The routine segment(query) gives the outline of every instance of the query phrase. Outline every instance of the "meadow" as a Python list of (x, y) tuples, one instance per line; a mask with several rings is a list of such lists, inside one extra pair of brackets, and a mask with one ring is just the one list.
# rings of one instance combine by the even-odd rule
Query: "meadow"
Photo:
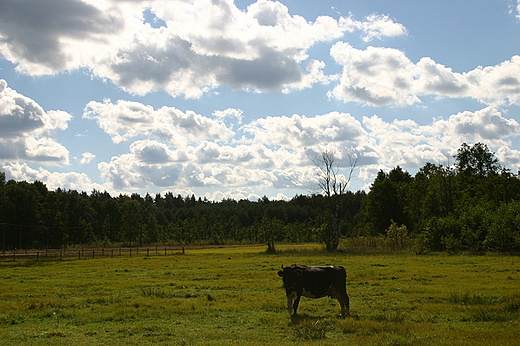
[[(520, 345), (520, 257), (496, 255), (417, 255), (409, 253), (379, 254), (365, 254), (331, 253), (292, 246), (279, 247), (282, 251), (275, 254), (266, 254), (264, 245), (213, 249), (187, 249), (185, 254), (46, 261), (0, 262), (0, 339), (4, 345), (211, 345), (271, 344), (356, 345)], [(342, 318), (338, 301), (327, 298), (314, 300), (302, 298), (298, 315), (291, 318), (286, 310), (285, 293), (277, 273), (281, 266), (295, 263), (314, 265), (343, 265), (347, 270), (347, 292), (350, 297), (351, 317)]]

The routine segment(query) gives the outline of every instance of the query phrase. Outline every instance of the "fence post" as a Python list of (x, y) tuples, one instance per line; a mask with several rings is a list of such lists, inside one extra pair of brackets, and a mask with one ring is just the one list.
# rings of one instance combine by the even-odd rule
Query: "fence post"
[(17, 253), (13, 252), (13, 261), (16, 261), (15, 256), (15, 254)]
[(93, 249), (92, 251), (92, 259), (94, 259), (94, 255), (95, 251)]
[(111, 251), (111, 258), (113, 258), (113, 248)]
[(164, 248), (165, 256), (167, 255), (167, 251), (166, 247)]
[(149, 248), (147, 248), (147, 257), (149, 257)]
[(132, 256), (132, 250), (130, 247), (129, 251), (130, 249), (130, 259)]
[(62, 251), (60, 251), (60, 262), (62, 259)]
[(39, 259), (39, 252), (36, 252), (36, 260), (38, 263)]
[(82, 251), (78, 250), (78, 258), (80, 261), (81, 257), (81, 252)]
[(136, 256), (138, 256), (139, 252), (139, 247), (137, 247), (136, 250), (137, 251)]

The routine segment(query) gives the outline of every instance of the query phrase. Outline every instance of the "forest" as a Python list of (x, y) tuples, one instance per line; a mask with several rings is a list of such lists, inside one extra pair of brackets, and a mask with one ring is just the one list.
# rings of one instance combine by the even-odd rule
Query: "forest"
[(51, 191), (40, 181), (33, 182), (6, 180), (5, 172), (0, 172), (0, 233), (2, 250), (25, 249), (57, 249), (84, 246), (97, 246), (101, 247), (122, 246), (265, 243), (270, 251), (274, 251), (276, 243), (322, 242), (329, 251), (337, 250), (341, 239), (380, 237), (395, 240), (396, 244), (403, 241), (413, 242), (415, 250), (419, 252), (440, 251), (459, 251), (516, 253), (520, 251), (520, 177), (501, 165), (493, 152), (483, 142), (472, 145), (463, 144), (458, 150), (452, 167), (427, 163), (413, 176), (398, 166), (387, 172), (379, 171), (368, 192), (342, 189), (309, 195), (298, 195), (287, 201), (271, 201), (266, 196), (256, 201), (226, 199), (218, 202), (189, 196), (175, 195), (171, 193), (141, 196), (137, 194), (112, 196), (108, 193), (94, 190), (90, 193), (59, 189)]

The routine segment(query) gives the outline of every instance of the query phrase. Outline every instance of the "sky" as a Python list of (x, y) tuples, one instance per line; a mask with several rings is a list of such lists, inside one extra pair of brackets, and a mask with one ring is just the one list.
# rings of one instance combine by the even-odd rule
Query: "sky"
[(191, 195), (216, 201), (224, 199), (289, 199), (301, 194), (319, 193), (315, 159), (325, 151), (333, 153), (339, 174), (347, 177), (354, 167), (349, 189), (368, 191), (379, 170), (388, 171), (398, 166), (414, 175), (424, 164), (452, 165), (460, 144), (486, 143), (503, 165), (516, 174), (520, 167), (520, 0), (445, 0), (427, 1), (405, 0), (333, 0), (248, 1), (214, 0), (143, 1), (129, 0), (0, 0), (0, 168), (8, 179), (43, 182), (49, 190), (108, 191), (113, 197), (123, 193)]

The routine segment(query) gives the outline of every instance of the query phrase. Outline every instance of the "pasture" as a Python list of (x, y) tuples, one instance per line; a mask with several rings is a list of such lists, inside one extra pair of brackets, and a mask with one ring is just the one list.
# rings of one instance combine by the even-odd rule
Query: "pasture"
[[(54, 261), (0, 262), (0, 339), (4, 345), (195, 345), (286, 344), (339, 345), (519, 345), (520, 339), (520, 257), (489, 255), (483, 256), (461, 255), (365, 254), (326, 253), (301, 249), (271, 254), (262, 253), (264, 245), (232, 248), (187, 250), (185, 254)], [(337, 300), (326, 298), (314, 300), (302, 298), (297, 316), (292, 318), (287, 314), (285, 293), (277, 273), (281, 266), (295, 263), (314, 265), (343, 265), (347, 270), (347, 292), (350, 298), (352, 316), (345, 318), (339, 316), (340, 308)]]

